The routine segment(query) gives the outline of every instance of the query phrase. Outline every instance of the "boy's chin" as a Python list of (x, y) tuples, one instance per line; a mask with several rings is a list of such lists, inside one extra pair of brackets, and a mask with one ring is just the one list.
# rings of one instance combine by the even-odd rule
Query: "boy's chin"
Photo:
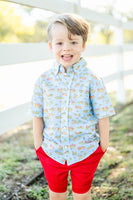
[(75, 62), (60, 62), (60, 63), (63, 67), (68, 68), (73, 65), (79, 62), (79, 61)]
[(66, 68), (68, 68), (74, 64), (73, 62), (65, 63), (66, 62), (61, 62), (62, 66)]

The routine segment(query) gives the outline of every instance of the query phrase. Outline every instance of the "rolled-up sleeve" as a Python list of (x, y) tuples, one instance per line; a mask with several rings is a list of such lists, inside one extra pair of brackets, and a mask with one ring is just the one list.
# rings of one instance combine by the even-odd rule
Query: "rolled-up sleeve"
[(89, 92), (91, 107), (92, 105), (92, 111), (94, 115), (97, 119), (101, 119), (102, 118), (111, 116), (115, 114), (115, 111), (112, 105), (111, 101), (104, 84), (103, 79), (99, 78), (94, 77), (96, 78), (92, 80), (90, 84), (90, 94)]
[(39, 118), (43, 117), (44, 112), (43, 99), (43, 92), (42, 83), (41, 76), (36, 82), (34, 88), (32, 99), (31, 104), (31, 110), (32, 116), (39, 117)]

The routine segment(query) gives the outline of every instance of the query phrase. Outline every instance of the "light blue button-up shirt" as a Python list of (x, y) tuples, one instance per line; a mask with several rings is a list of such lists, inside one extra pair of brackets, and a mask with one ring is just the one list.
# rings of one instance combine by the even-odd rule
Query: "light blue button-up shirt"
[(66, 160), (68, 165), (78, 162), (86, 158), (96, 150), (99, 144), (99, 136), (97, 128), (98, 120), (102, 118), (114, 115), (115, 113), (111, 103), (110, 98), (106, 90), (102, 79), (97, 77), (88, 67), (86, 62), (82, 57), (79, 62), (69, 67), (66, 74), (62, 65), (55, 63), (51, 69), (40, 76), (35, 85), (32, 101), (32, 112), (33, 116), (40, 117), (44, 119), (45, 126), (43, 132), (43, 140), (42, 147), (46, 154), (52, 158), (60, 163), (64, 164)]

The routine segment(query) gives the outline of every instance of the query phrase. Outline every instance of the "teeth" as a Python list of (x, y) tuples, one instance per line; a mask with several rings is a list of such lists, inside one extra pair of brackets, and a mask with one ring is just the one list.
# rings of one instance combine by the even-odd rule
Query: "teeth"
[(74, 55), (67, 54), (65, 55), (61, 55), (61, 57), (63, 60), (67, 62), (72, 60), (73, 56)]

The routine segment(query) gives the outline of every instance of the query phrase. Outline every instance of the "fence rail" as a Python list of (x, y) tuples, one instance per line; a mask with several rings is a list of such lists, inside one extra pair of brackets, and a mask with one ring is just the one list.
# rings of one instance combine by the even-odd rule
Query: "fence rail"
[[(49, 50), (48, 45), (47, 43), (31, 43), (25, 44), (27, 43), (23, 43), (21, 44), (0, 44), (0, 50), (1, 54), (0, 61), (0, 66), (7, 65), (22, 63), (34, 61), (45, 60), (54, 58), (52, 56), (52, 55)], [(115, 54), (119, 54), (122, 52), (133, 51), (133, 44), (126, 44), (122, 46), (120, 45), (87, 45), (86, 50), (83, 55), (86, 57), (91, 56), (99, 56)], [(5, 57), (7, 58), (9, 59), (5, 59)]]
[(61, 13), (66, 12), (73, 13), (77, 13), (85, 18), (90, 21), (105, 24), (112, 25), (118, 27), (122, 27), (125, 29), (133, 30), (133, 23), (131, 22), (127, 22), (123, 23), (122, 21), (117, 19), (110, 15), (102, 13), (99, 13), (95, 11), (93, 11), (87, 8), (81, 8), (77, 1), (77, 3), (70, 2), (62, 0), (48, 0), (50, 1), (44, 0), (5, 0), (3, 1), (15, 3), (27, 6), (43, 9), (54, 12), (55, 13)]
[(23, 104), (9, 109), (5, 109), (0, 112), (0, 135), (20, 125), (21, 124), (25, 123), (31, 120), (30, 107), (30, 102)]
[[(115, 26), (115, 38), (114, 45), (87, 45), (87, 48), (84, 54), (85, 57), (92, 56), (101, 56), (105, 55), (118, 54), (118, 71), (114, 74), (109, 75), (108, 77), (104, 77), (105, 82), (109, 82), (114, 80), (118, 80), (118, 100), (124, 103), (125, 101), (125, 92), (123, 86), (123, 80), (126, 75), (133, 74), (133, 69), (124, 71), (123, 56), (123, 52), (133, 51), (133, 44), (127, 44), (129, 45), (124, 44), (123, 29), (133, 30), (133, 22), (128, 22), (124, 23), (120, 20), (116, 19), (112, 16), (106, 14), (98, 13), (89, 9), (80, 7), (79, 3), (74, 3), (66, 1), (58, 0), (48, 0), (50, 1), (44, 0), (5, 0), (5, 2), (10, 2), (32, 7), (37, 8), (43, 9), (57, 13), (61, 13), (65, 12), (76, 13), (82, 16), (88, 20), (94, 22), (111, 25)], [(30, 43), (26, 44), (0, 44), (0, 66), (27, 62), (43, 60), (53, 58), (49, 50), (48, 52), (48, 45), (45, 43)], [(19, 125), (28, 121), (31, 119), (30, 110), (30, 104), (28, 101), (27, 103), (8, 109), (0, 111), (0, 135), (14, 128)]]

